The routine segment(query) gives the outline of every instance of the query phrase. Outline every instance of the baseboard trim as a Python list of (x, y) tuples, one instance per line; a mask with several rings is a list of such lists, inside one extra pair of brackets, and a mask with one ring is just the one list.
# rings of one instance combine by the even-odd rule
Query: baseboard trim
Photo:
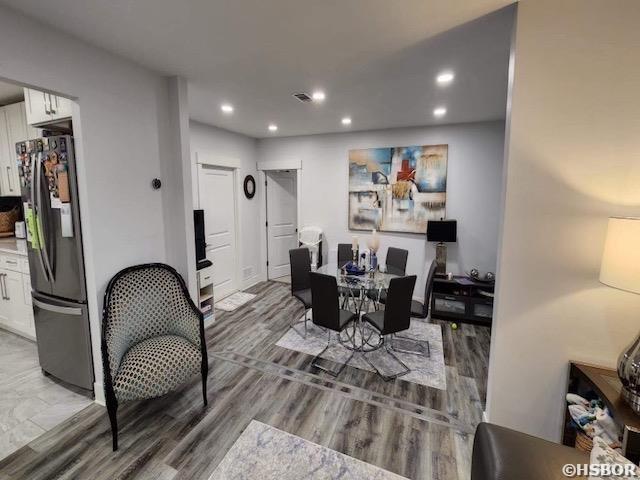
[(255, 274), (242, 282), (242, 290), (245, 290), (255, 285), (261, 281), (260, 279), (260, 275), (256, 274)]

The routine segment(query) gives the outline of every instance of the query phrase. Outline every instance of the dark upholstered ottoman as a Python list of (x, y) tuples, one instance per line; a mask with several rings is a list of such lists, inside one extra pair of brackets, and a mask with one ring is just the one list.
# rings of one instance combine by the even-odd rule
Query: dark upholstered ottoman
[(476, 430), (473, 448), (471, 480), (544, 480), (567, 479), (562, 472), (562, 467), (566, 464), (589, 464), (589, 455), (572, 448), (554, 443), (512, 430), (487, 423), (481, 423)]

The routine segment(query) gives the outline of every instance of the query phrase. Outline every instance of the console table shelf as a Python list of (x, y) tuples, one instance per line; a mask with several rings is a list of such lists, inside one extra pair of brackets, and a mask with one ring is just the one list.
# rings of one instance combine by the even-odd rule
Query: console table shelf
[[(625, 401), (621, 393), (622, 385), (615, 370), (576, 362), (570, 362), (569, 378), (567, 392), (580, 395), (590, 400), (597, 397), (607, 406), (615, 422), (621, 429), (623, 435), (622, 442), (623, 454), (630, 460), (637, 464), (640, 459), (640, 416), (633, 411)], [(562, 444), (574, 447), (576, 438), (576, 431), (573, 426), (567, 409), (565, 409), (565, 417)]]
[(490, 326), (492, 322), (493, 305), (494, 283), (476, 281), (464, 276), (454, 276), (452, 280), (442, 277), (435, 277), (431, 301), (431, 317), (439, 319), (466, 322)]

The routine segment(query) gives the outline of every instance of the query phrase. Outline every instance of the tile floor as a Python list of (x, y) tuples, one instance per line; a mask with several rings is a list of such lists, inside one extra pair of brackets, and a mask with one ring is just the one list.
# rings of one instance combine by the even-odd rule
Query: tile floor
[(0, 460), (91, 404), (92, 400), (62, 386), (42, 373), (38, 362), (37, 347), (34, 342), (0, 329)]

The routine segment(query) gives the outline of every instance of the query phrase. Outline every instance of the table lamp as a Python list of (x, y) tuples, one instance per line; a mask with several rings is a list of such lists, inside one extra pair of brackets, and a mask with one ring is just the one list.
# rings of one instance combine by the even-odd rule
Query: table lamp
[(427, 241), (434, 242), (438, 242), (436, 246), (436, 274), (441, 275), (446, 275), (446, 264), (447, 250), (446, 243), (452, 243), (457, 241), (457, 220), (445, 220), (435, 221), (429, 220), (427, 223)]
[[(640, 295), (640, 218), (629, 218), (613, 217), (609, 220), (600, 274), (600, 282), (609, 286)], [(635, 412), (640, 413), (640, 335), (631, 344), (627, 349), (622, 352), (618, 360), (618, 374), (623, 386), (622, 392), (623, 396)]]

